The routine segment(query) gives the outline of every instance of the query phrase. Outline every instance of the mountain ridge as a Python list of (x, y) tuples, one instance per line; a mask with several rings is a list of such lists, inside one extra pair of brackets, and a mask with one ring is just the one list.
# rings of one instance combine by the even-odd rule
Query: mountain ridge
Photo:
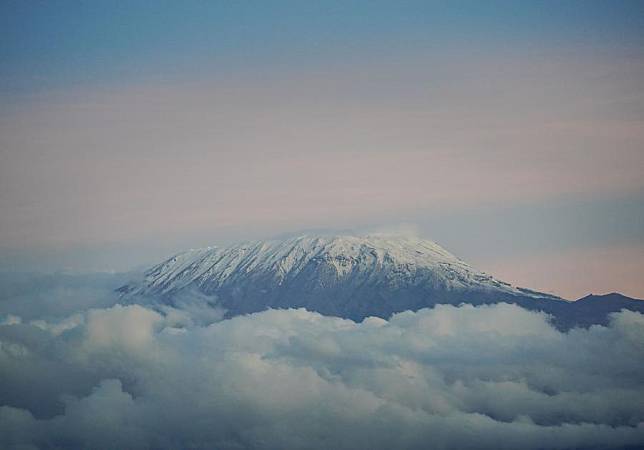
[(476, 269), (432, 241), (416, 237), (384, 234), (354, 235), (305, 235), (277, 240), (247, 241), (225, 247), (207, 247), (179, 253), (149, 269), (140, 281), (128, 284), (119, 289), (124, 299), (134, 301), (149, 299), (171, 306), (190, 292), (209, 298), (212, 305), (225, 309), (228, 316), (257, 312), (269, 308), (302, 307), (325, 314), (361, 320), (369, 316), (388, 318), (391, 314), (409, 309), (414, 310), (443, 303), (454, 304), (466, 303), (481, 304), (507, 301), (532, 309), (546, 302), (569, 303), (557, 296), (514, 286)]
[(241, 274), (266, 274), (274, 276), (278, 284), (301, 273), (309, 263), (323, 261), (341, 278), (355, 271), (383, 272), (394, 267), (411, 272), (430, 268), (436, 276), (435, 282), (443, 284), (447, 289), (468, 288), (488, 288), (516, 294), (523, 294), (541, 298), (559, 298), (553, 295), (524, 288), (518, 288), (475, 269), (432, 241), (413, 237), (372, 234), (359, 237), (348, 235), (329, 236), (325, 235), (306, 235), (280, 240), (245, 241), (225, 247), (212, 246), (180, 252), (145, 272), (147, 289), (164, 295), (194, 282), (213, 281), (222, 285)]

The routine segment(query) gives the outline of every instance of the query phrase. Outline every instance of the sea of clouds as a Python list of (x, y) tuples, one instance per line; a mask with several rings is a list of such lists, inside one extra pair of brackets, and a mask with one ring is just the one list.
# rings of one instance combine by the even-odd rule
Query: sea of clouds
[(641, 448), (644, 444), (644, 315), (627, 311), (612, 315), (609, 325), (561, 332), (551, 326), (546, 316), (504, 303), (492, 306), (445, 306), (397, 314), (387, 320), (369, 318), (360, 323), (301, 310), (275, 310), (224, 320), (215, 312), (203, 321), (203, 308), (165, 309), (119, 304), (108, 282), (92, 291), (85, 282), (63, 289), (50, 284), (24, 283), (32, 291), (0, 295), (0, 448), (121, 449), (135, 448), (186, 449), (368, 448), (481, 449)]

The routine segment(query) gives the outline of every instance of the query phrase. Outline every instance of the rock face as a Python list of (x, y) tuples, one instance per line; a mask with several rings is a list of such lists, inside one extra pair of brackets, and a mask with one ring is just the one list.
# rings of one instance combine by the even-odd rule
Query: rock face
[(417, 238), (381, 235), (359, 236), (303, 236), (282, 240), (246, 242), (223, 248), (210, 247), (180, 253), (145, 272), (143, 280), (131, 283), (119, 289), (125, 299), (133, 302), (152, 301), (172, 305), (191, 293), (207, 298), (210, 304), (225, 309), (227, 316), (256, 312), (270, 308), (293, 308), (302, 307), (325, 314), (360, 320), (368, 316), (389, 317), (392, 313), (429, 307), (439, 303), (493, 303), (501, 301), (513, 302), (532, 309), (540, 309), (543, 304), (568, 304), (564, 300), (551, 295), (514, 287), (475, 269), (448, 252), (434, 242)]

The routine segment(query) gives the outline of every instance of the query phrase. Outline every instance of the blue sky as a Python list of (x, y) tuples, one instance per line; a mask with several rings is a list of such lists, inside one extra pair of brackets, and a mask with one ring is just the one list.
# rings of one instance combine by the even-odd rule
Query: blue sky
[(192, 77), (198, 71), (260, 70), (267, 66), (321, 65), (337, 59), (377, 57), (384, 54), (394, 57), (396, 53), (449, 51), (450, 47), (461, 47), (473, 52), (539, 46), (597, 46), (637, 52), (644, 42), (644, 5), (638, 1), (544, 1), (534, 2), (500, 1), (483, 2), (471, 1), (442, 2), (420, 1), (387, 2), (383, 1), (266, 2), (144, 1), (87, 2), (82, 1), (39, 2), (6, 1), (0, 6), (3, 91), (26, 90), (98, 82), (122, 82), (147, 76)]
[(123, 270), (156, 260), (182, 248), (317, 228), (366, 230), (410, 225), (470, 262), (508, 281), (569, 296), (616, 290), (644, 298), (644, 204), (644, 3), (619, 1), (591, 2), (40, 2), (4, 1), (0, 6), (0, 179), (0, 267), (19, 269)]

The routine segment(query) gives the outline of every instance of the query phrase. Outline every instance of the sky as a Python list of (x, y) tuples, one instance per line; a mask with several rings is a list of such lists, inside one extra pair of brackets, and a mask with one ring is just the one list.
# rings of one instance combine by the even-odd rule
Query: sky
[(483, 270), (511, 283), (570, 297), (615, 291), (644, 299), (644, 89), (644, 3), (623, 1), (455, 2), (194, 2), (74, 2), (2, 1), (0, 11), (0, 270), (123, 271), (153, 263), (180, 249), (315, 230), (414, 230)]

